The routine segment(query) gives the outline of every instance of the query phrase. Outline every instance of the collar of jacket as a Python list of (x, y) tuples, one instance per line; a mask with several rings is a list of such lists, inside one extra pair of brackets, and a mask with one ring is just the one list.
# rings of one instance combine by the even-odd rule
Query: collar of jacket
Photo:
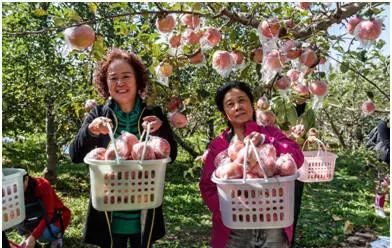
[[(114, 109), (113, 111), (110, 107), (114, 102), (114, 101), (110, 96), (103, 106), (103, 112), (106, 113), (110, 113), (108, 114), (112, 116), (107, 116), (111, 118), (110, 119), (114, 120), (114, 128), (113, 133), (115, 133), (118, 127), (118, 120), (115, 114)], [(140, 138), (142, 132), (141, 127), (142, 127), (141, 123), (142, 117), (146, 109), (146, 105), (143, 101), (142, 104), (142, 108), (138, 121), (138, 133)]]

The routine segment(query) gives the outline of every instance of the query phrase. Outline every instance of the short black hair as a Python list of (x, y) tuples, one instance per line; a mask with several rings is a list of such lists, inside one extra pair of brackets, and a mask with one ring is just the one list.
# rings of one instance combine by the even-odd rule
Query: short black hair
[(254, 98), (250, 88), (246, 83), (238, 81), (228, 81), (218, 88), (216, 94), (215, 98), (215, 102), (220, 112), (224, 113), (224, 106), (223, 101), (225, 96), (228, 91), (235, 88), (240, 90), (246, 93), (246, 94), (249, 98), (253, 106), (253, 104)]

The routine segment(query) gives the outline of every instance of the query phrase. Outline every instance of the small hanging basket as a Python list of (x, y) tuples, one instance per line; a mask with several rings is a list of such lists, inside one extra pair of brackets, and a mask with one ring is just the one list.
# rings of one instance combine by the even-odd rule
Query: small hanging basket
[[(318, 150), (314, 151), (303, 151), (304, 155), (304, 163), (299, 170), (299, 176), (298, 180), (304, 182), (327, 182), (332, 181), (334, 176), (335, 164), (337, 156), (336, 154), (327, 151), (325, 145), (320, 139), (314, 138), (314, 140), (318, 146)], [(309, 138), (303, 143), (303, 150), (305, 147), (305, 145), (309, 143)]]

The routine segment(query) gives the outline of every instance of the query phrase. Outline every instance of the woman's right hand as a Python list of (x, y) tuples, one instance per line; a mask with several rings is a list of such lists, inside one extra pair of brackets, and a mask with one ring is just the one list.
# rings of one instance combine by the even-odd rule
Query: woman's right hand
[(107, 135), (109, 132), (107, 125), (109, 123), (113, 129), (113, 125), (111, 119), (110, 119), (106, 117), (99, 117), (95, 119), (89, 124), (88, 129), (90, 133), (96, 136), (101, 135)]

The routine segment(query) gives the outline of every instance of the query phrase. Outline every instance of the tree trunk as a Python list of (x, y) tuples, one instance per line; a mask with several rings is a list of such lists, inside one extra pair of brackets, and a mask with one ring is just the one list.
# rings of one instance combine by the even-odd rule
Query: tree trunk
[(47, 167), (44, 171), (44, 177), (53, 184), (56, 182), (57, 178), (56, 166), (57, 162), (57, 154), (56, 135), (56, 131), (54, 111), (53, 112), (54, 105), (51, 99), (47, 101), (46, 129), (47, 141), (46, 149), (47, 155)]

